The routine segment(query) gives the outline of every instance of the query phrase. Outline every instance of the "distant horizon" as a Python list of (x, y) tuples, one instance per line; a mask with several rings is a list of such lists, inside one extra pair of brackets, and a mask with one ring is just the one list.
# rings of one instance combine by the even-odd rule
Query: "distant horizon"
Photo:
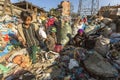
[[(25, 0), (33, 4), (33, 5), (40, 6), (38, 7), (43, 8), (47, 11), (48, 11), (52, 8), (57, 8), (57, 5), (59, 5), (61, 1), (65, 1), (63, 0)], [(99, 0), (99, 9), (103, 6), (108, 6), (110, 3), (110, 6), (115, 6), (120, 5), (120, 0)], [(74, 11), (76, 13), (78, 10), (79, 0), (69, 0), (72, 4), (74, 7), (73, 13)], [(83, 0), (83, 5), (82, 6), (86, 8), (86, 7), (90, 7), (91, 6), (90, 2), (91, 4), (91, 0)], [(25, 1), (23, 0), (11, 0), (12, 3), (15, 3), (21, 1)], [(95, 5), (96, 5), (96, 4), (95, 3)]]

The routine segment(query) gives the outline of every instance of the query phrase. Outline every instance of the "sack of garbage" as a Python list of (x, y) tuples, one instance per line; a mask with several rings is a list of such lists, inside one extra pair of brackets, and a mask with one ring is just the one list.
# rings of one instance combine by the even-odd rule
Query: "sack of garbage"
[(107, 53), (109, 50), (109, 46), (108, 46), (110, 42), (110, 39), (106, 38), (105, 38), (102, 36), (100, 36), (96, 42), (95, 47), (94, 49), (100, 54), (105, 57)]
[(90, 34), (94, 32), (96, 27), (96, 25), (88, 25), (90, 26), (86, 27), (85, 32), (86, 34)]
[(102, 21), (103, 23), (108, 24), (113, 21), (111, 20), (113, 19), (107, 18), (103, 18)]
[(112, 29), (107, 27), (108, 26), (106, 26), (101, 34), (105, 37), (109, 38), (111, 36), (108, 36), (112, 33)]
[(109, 62), (105, 61), (103, 57), (95, 51), (94, 50), (93, 54), (88, 57), (84, 62), (84, 64), (87, 70), (88, 71), (93, 74), (98, 76), (107, 77), (115, 77), (116, 75), (117, 73), (118, 75), (118, 72)]
[(110, 36), (110, 38), (120, 38), (120, 33), (112, 33)]
[(62, 29), (61, 27), (61, 37), (60, 41), (61, 39), (60, 43), (64, 45), (65, 45), (69, 42), (71, 34), (72, 34), (72, 29), (69, 23), (65, 23), (63, 27)]

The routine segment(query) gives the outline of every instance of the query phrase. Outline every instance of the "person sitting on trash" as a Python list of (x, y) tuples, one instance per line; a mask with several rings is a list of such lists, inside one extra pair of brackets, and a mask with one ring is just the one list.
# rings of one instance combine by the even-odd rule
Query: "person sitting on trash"
[(85, 34), (83, 29), (79, 29), (77, 33), (73, 39), (73, 42), (74, 46), (79, 47), (84, 47), (84, 42), (86, 38)]
[(55, 46), (57, 42), (56, 35), (56, 28), (55, 27), (51, 27), (50, 32), (50, 33), (47, 38), (46, 42), (48, 50), (50, 51), (54, 51)]
[(21, 15), (20, 15), (23, 22), (23, 23), (18, 25), (18, 33), (20, 33), (16, 36), (18, 36), (18, 40), (21, 42), (24, 47), (26, 47), (29, 53), (30, 58), (32, 61), (32, 63), (36, 63), (36, 54), (39, 50), (39, 42), (37, 34), (36, 36), (37, 32), (37, 31), (34, 24), (31, 23), (32, 19), (32, 17), (30, 13), (26, 11), (21, 12)]

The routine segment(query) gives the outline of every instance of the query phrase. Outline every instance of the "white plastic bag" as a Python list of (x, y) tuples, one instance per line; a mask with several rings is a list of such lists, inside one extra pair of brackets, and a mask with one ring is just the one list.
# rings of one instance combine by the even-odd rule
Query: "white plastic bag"
[(78, 62), (74, 59), (70, 59), (69, 68), (70, 69), (74, 68), (75, 67), (79, 67), (79, 66)]
[(46, 32), (45, 32), (43, 27), (40, 27), (39, 30), (39, 35), (43, 37), (42, 38), (46, 39), (47, 37), (47, 36)]

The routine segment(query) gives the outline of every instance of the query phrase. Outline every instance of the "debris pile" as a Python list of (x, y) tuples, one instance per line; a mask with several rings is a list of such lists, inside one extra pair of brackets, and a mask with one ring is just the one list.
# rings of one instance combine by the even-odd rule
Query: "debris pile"
[[(69, 10), (70, 4), (67, 4), (70, 2), (66, 2), (68, 9), (64, 11), (60, 19), (54, 18), (56, 16), (52, 16), (48, 17), (48, 21), (45, 17), (46, 20), (42, 20), (38, 22), (34, 23), (35, 24), (39, 24), (38, 30), (40, 38), (41, 38), (40, 43), (41, 41), (40, 51), (36, 53), (37, 58), (37, 62), (33, 64), (29, 57), (29, 53), (26, 47), (22, 45), (19, 41), (17, 37), (18, 31), (18, 25), (23, 23), (22, 22), (20, 18), (19, 20), (19, 17), (6, 15), (1, 17), (0, 22), (0, 80), (4, 79), (5, 80), (115, 80), (120, 79), (120, 47), (120, 33), (116, 31), (117, 27), (116, 23), (112, 19), (108, 18), (101, 18), (90, 19), (85, 16), (82, 16), (78, 18), (79, 25), (76, 23), (72, 28), (70, 22), (74, 22), (75, 21), (70, 21), (70, 15)], [(81, 32), (85, 34), (84, 38), (79, 37), (75, 38), (77, 34), (78, 31), (79, 32), (81, 36)], [(78, 41), (82, 40), (80, 41), (83, 43), (78, 43), (76, 47), (75, 44), (75, 40)], [(51, 36), (56, 34), (56, 38)], [(66, 5), (65, 4), (61, 5), (66, 7)], [(52, 31), (54, 33), (56, 33), (51, 35)], [(80, 32), (79, 29), (82, 29)], [(79, 27), (74, 27), (77, 26)]]

